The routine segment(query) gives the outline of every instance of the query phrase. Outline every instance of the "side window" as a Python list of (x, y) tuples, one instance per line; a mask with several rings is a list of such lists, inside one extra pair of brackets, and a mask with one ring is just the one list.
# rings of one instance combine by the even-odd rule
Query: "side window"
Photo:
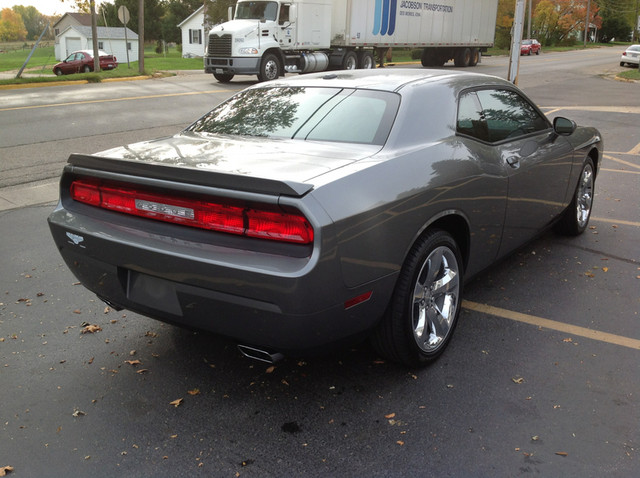
[(479, 90), (477, 93), (488, 128), (489, 142), (496, 142), (546, 130), (550, 127), (548, 121), (524, 98), (514, 91), (506, 90)]
[(476, 92), (468, 92), (462, 94), (459, 101), (458, 110), (458, 115), (456, 129), (458, 133), (470, 136), (483, 141), (489, 141), (489, 137), (487, 124), (484, 118), (480, 104), (477, 97)]

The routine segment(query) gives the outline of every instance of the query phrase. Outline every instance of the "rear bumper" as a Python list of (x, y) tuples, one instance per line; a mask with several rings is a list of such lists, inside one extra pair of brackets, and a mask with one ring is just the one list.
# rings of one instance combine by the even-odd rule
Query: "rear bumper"
[[(358, 335), (372, 327), (384, 311), (395, 277), (388, 277), (354, 289), (344, 286), (338, 262), (317, 257), (297, 258), (271, 258), (272, 266), (266, 254), (192, 243), (171, 237), (162, 237), (152, 230), (132, 230), (123, 224), (119, 226), (84, 215), (77, 215), (60, 206), (49, 216), (49, 224), (55, 242), (67, 265), (82, 284), (108, 303), (169, 323), (208, 331), (229, 337), (239, 342), (289, 353), (320, 347)], [(374, 291), (369, 300), (350, 308), (345, 308), (345, 301), (370, 290)], [(245, 265), (232, 266), (233, 257), (246, 260)], [(251, 263), (258, 264), (253, 267), (245, 267)]]

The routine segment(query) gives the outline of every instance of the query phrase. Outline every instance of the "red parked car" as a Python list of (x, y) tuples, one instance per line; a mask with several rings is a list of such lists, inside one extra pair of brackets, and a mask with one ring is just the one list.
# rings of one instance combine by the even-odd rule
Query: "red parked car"
[[(65, 74), (86, 73), (93, 71), (94, 65), (93, 51), (87, 50), (80, 50), (71, 53), (67, 58), (53, 67), (53, 72), (58, 76)], [(116, 57), (101, 50), (99, 50), (100, 69), (105, 70), (115, 69), (118, 65)]]
[(541, 44), (537, 40), (533, 39), (524, 39), (521, 44), (521, 55), (531, 55), (532, 53), (539, 54), (541, 49)]

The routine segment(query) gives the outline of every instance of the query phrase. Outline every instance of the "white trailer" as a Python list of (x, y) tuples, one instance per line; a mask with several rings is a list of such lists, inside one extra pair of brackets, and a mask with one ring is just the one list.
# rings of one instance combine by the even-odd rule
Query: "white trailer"
[(275, 79), (286, 72), (301, 73), (331, 69), (375, 68), (374, 50), (392, 47), (422, 48), (421, 62), (423, 66), (441, 66), (452, 58), (457, 66), (474, 66), (478, 62), (481, 52), (493, 46), (498, 0), (434, 0), (438, 3), (407, 0), (238, 0), (233, 20), (230, 9), (229, 21), (215, 27), (210, 32), (204, 60), (205, 72), (212, 73), (220, 82), (228, 82), (237, 74), (256, 74), (261, 81)]

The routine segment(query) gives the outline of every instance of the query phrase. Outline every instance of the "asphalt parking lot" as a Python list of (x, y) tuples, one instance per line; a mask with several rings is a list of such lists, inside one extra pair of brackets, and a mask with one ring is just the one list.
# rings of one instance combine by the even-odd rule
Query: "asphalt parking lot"
[(55, 203), (32, 198), (27, 188), (0, 191), (25, 203), (0, 209), (0, 255), (3, 259), (0, 289), (0, 467), (12, 466), (12, 476), (457, 476), (601, 476), (624, 477), (640, 475), (640, 148), (640, 106), (627, 104), (626, 87), (595, 76), (578, 85), (581, 93), (558, 94), (542, 84), (526, 89), (549, 116), (565, 115), (599, 128), (605, 139), (605, 156), (597, 183), (591, 227), (581, 236), (569, 239), (549, 232), (469, 282), (460, 323), (445, 356), (424, 370), (408, 370), (382, 360), (365, 344), (319, 357), (289, 357), (273, 367), (242, 358), (233, 344), (217, 337), (173, 327), (129, 312), (112, 310), (79, 285), (63, 263), (49, 235), (46, 220)]

